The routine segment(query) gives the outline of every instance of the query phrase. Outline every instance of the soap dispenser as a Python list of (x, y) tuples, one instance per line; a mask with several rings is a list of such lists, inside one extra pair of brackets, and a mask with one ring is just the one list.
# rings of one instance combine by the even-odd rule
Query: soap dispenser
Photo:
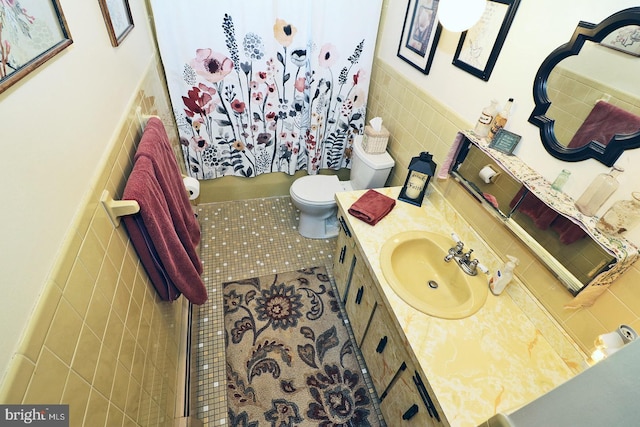
[(507, 254), (508, 261), (505, 263), (501, 269), (499, 269), (494, 273), (489, 282), (489, 286), (491, 291), (494, 295), (500, 295), (511, 281), (513, 277), (513, 271), (520, 261), (515, 257)]

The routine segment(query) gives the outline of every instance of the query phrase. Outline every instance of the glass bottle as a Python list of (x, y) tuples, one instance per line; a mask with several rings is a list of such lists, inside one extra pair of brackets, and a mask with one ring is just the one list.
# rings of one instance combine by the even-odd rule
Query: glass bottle
[(492, 123), (497, 113), (497, 106), (498, 100), (493, 99), (488, 106), (484, 107), (474, 129), (474, 133), (479, 137), (486, 137), (490, 129)]
[(559, 191), (561, 191), (563, 187), (566, 183), (568, 180), (571, 173), (571, 172), (566, 169), (563, 169), (553, 182), (551, 186), (552, 189)]
[(497, 114), (492, 123), (489, 130), (487, 137), (490, 140), (492, 140), (497, 132), (501, 129), (505, 127), (509, 117), (511, 108), (513, 104), (514, 100), (513, 98), (509, 98), (507, 102), (501, 112)]
[(615, 202), (597, 222), (596, 226), (599, 230), (609, 234), (621, 234), (637, 226), (640, 222), (640, 192), (632, 192), (632, 200), (620, 200)]
[(576, 208), (585, 215), (590, 216), (594, 216), (596, 213), (609, 198), (618, 188), (619, 184), (616, 178), (623, 170), (621, 167), (614, 166), (609, 173), (603, 173), (596, 176), (592, 182), (578, 199), (575, 203)]

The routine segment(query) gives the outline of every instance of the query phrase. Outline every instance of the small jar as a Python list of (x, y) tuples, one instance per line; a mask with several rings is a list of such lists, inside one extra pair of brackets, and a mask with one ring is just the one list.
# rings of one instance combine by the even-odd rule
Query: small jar
[(568, 180), (571, 173), (571, 172), (565, 169), (563, 169), (554, 181), (551, 186), (551, 188), (558, 191), (562, 191), (563, 186), (565, 185)]
[(640, 224), (640, 192), (632, 192), (632, 200), (620, 200), (614, 203), (599, 220), (596, 225), (599, 230), (606, 233), (614, 235), (622, 234)]

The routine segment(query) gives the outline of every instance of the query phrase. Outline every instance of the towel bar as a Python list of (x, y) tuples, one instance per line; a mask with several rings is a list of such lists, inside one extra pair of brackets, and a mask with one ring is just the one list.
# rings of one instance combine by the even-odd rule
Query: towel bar
[(137, 213), (140, 209), (138, 202), (134, 200), (125, 200), (115, 201), (110, 195), (108, 190), (103, 190), (100, 201), (106, 212), (114, 227), (119, 227), (120, 223), (120, 216), (131, 215)]
[(138, 106), (135, 111), (136, 115), (137, 118), (141, 129), (143, 132), (149, 119), (153, 117), (159, 118), (159, 116), (155, 115), (147, 115), (142, 113), (142, 110), (140, 106)]

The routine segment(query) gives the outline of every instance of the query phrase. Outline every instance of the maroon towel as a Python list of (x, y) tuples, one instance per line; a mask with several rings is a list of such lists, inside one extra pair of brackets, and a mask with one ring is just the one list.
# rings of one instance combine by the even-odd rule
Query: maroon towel
[[(542, 230), (553, 229), (559, 236), (560, 242), (566, 245), (570, 244), (586, 236), (586, 232), (579, 226), (553, 209), (548, 206), (529, 192), (527, 192), (517, 210), (530, 217), (535, 225)], [(509, 204), (512, 209), (525, 191), (524, 185)]]
[(357, 200), (352, 205), (348, 210), (351, 215), (371, 225), (375, 225), (395, 207), (395, 200), (376, 191), (370, 189)]
[[(148, 262), (150, 254), (157, 253), (157, 260), (152, 264), (144, 264), (152, 280), (157, 280), (158, 276), (165, 277), (188, 299), (195, 304), (203, 304), (207, 299), (207, 293), (206, 288), (200, 276), (200, 271), (194, 266), (190, 252), (196, 250), (184, 246), (172, 220), (171, 203), (160, 183), (152, 161), (146, 157), (142, 156), (137, 158), (125, 188), (123, 198), (127, 200), (136, 200), (140, 206), (140, 210), (138, 214), (142, 220), (152, 244), (151, 248), (147, 247), (146, 242), (140, 242), (139, 236), (144, 236), (143, 230), (137, 229), (136, 218), (128, 216), (123, 217), (128, 231), (131, 236), (136, 236), (132, 241), (143, 262)], [(167, 294), (171, 299), (171, 289), (166, 282), (153, 282), (161, 297), (165, 296), (162, 289), (168, 289)]]
[(178, 298), (181, 294), (168, 276), (166, 271), (150, 237), (141, 215), (130, 215), (122, 218), (135, 249), (150, 279), (161, 299), (167, 301), (172, 301)]
[(593, 108), (572, 139), (569, 143), (567, 148), (575, 148), (583, 146), (594, 140), (606, 146), (616, 134), (631, 134), (640, 131), (640, 117), (613, 105), (603, 101), (598, 101)]
[(551, 226), (554, 231), (558, 233), (561, 243), (568, 245), (585, 237), (586, 233), (582, 228), (567, 218), (561, 215), (559, 215), (557, 219), (553, 222)]
[(200, 241), (200, 227), (193, 212), (177, 161), (162, 121), (156, 117), (152, 117), (148, 121), (134, 158), (136, 162), (139, 158), (146, 157), (152, 162), (158, 182), (164, 193), (171, 216), (171, 220), (176, 232), (195, 268), (201, 274), (202, 268), (197, 249)]
[[(559, 214), (529, 192), (527, 192), (519, 205), (518, 210), (532, 219), (534, 223), (539, 229), (544, 230), (548, 229), (553, 221), (556, 219)], [(524, 185), (512, 200), (510, 206), (513, 208), (524, 192), (525, 188)]]

